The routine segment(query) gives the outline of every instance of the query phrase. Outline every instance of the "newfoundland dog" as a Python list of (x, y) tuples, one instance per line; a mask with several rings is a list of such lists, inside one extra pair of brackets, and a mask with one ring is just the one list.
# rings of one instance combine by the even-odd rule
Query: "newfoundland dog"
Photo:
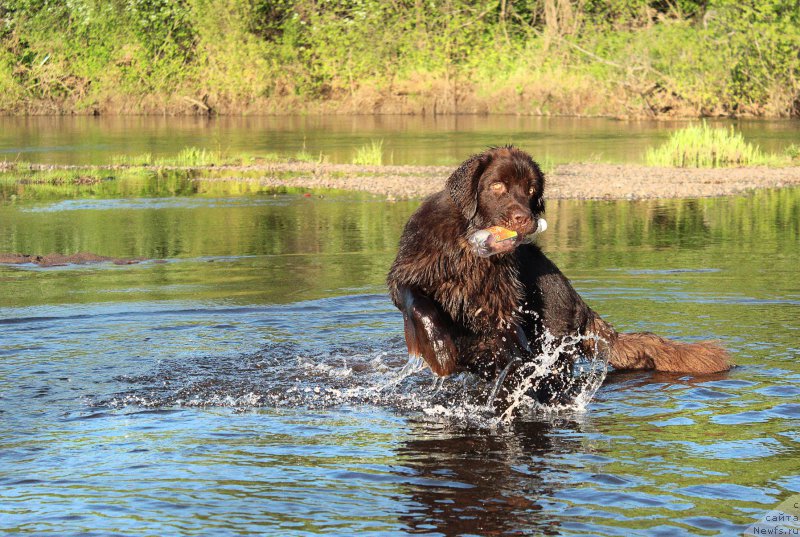
[[(527, 154), (513, 146), (489, 149), (466, 160), (448, 179), (444, 190), (427, 198), (409, 220), (402, 235), (398, 254), (387, 277), (392, 301), (403, 313), (406, 342), (410, 355), (421, 356), (435, 374), (443, 377), (466, 369), (489, 380), (508, 373), (509, 364), (539, 361), (544, 342), (571, 341), (570, 351), (563, 354), (545, 382), (539, 385), (534, 395), (549, 402), (560, 400), (577, 355), (605, 359), (617, 370), (655, 369), (659, 371), (703, 374), (724, 371), (731, 367), (727, 351), (710, 342), (686, 343), (668, 340), (651, 333), (619, 333), (583, 301), (569, 281), (538, 247), (523, 238), (536, 232), (544, 209), (544, 177), (537, 163)], [(499, 254), (479, 257), (468, 239), (475, 231), (499, 225), (517, 234)]]

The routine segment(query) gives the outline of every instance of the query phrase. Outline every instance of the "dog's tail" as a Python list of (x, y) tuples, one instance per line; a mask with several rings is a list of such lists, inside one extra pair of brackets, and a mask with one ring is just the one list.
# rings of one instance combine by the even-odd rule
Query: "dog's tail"
[(726, 371), (733, 366), (727, 351), (719, 345), (713, 342), (684, 343), (663, 338), (655, 334), (647, 332), (637, 333), (618, 333), (614, 328), (595, 313), (587, 327), (586, 334), (591, 337), (585, 341), (585, 350), (592, 355), (602, 352), (607, 356), (610, 364), (619, 370), (654, 370), (666, 372), (707, 374)]

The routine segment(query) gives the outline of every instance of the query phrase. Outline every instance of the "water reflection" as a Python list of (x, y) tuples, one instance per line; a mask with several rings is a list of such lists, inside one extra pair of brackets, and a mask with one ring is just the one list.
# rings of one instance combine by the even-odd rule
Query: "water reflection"
[[(63, 164), (105, 164), (115, 155), (137, 155), (149, 153), (155, 156), (173, 155), (190, 146), (217, 151), (293, 155), (302, 150), (313, 155), (324, 154), (333, 162), (350, 162), (357, 148), (374, 140), (384, 140), (384, 160), (396, 164), (458, 164), (466, 155), (481, 151), (492, 144), (515, 143), (532, 152), (541, 161), (569, 162), (601, 159), (618, 162), (640, 162), (647, 147), (662, 142), (671, 130), (685, 126), (686, 121), (620, 121), (603, 118), (573, 118), (510, 116), (382, 116), (361, 115), (357, 116), (265, 116), (204, 118), (124, 116), (120, 117), (0, 117), (0, 159)], [(709, 120), (709, 124), (735, 125), (749, 141), (768, 151), (779, 152), (797, 140), (798, 124), (797, 120)]]
[(763, 191), (737, 198), (635, 202), (550, 202), (550, 228), (539, 240), (594, 309), (622, 330), (648, 330), (685, 340), (720, 338), (739, 366), (728, 374), (702, 378), (632, 373), (611, 376), (583, 415), (527, 415), (507, 427), (468, 419), (486, 408), (481, 385), (466, 377), (451, 379), (435, 392), (428, 373), (419, 372), (392, 382), (406, 361), (400, 315), (387, 299), (384, 278), (403, 225), (417, 202), (388, 203), (365, 196), (170, 197), (156, 188), (156, 206), (122, 194), (114, 199), (21, 201), (0, 205), (0, 251), (73, 253), (82, 250), (120, 257), (165, 257), (166, 263), (45, 268), (0, 266), (0, 454), (0, 516), (7, 531), (45, 535), (96, 534), (429, 534), (699, 535), (740, 533), (779, 501), (799, 491), (800, 348), (797, 310), (800, 303), (800, 190)]
[(557, 535), (561, 524), (544, 505), (549, 505), (561, 486), (547, 461), (553, 456), (580, 448), (580, 441), (568, 436), (579, 429), (576, 423), (563, 420), (557, 424), (546, 421), (524, 421), (513, 424), (508, 430), (490, 432), (478, 430), (451, 431), (446, 428), (437, 430), (429, 423), (415, 423), (411, 438), (397, 449), (398, 459), (413, 477), (409, 478), (406, 492), (409, 496), (406, 513), (399, 518), (412, 533), (441, 533), (447, 535), (477, 534), (482, 535), (503, 535), (516, 532)]

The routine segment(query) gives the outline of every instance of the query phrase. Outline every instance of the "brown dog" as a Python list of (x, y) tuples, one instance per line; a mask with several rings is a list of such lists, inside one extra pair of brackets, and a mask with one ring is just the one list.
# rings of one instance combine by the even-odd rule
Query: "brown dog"
[[(544, 177), (538, 166), (529, 155), (511, 146), (491, 149), (467, 159), (447, 180), (446, 189), (428, 198), (410, 218), (401, 237), (399, 251), (387, 279), (392, 300), (404, 315), (406, 343), (410, 354), (423, 357), (435, 374), (445, 376), (465, 369), (489, 378), (495, 377), (516, 356), (537, 357), (546, 330), (558, 340), (582, 335), (581, 351), (591, 357), (602, 353), (616, 369), (653, 369), (670, 372), (709, 373), (730, 369), (727, 351), (710, 342), (684, 343), (667, 340), (651, 333), (619, 333), (589, 308), (554, 264), (534, 244), (520, 243), (511, 252), (486, 258), (477, 256), (466, 241), (472, 232), (492, 226), (502, 226), (516, 231), (521, 238), (536, 231), (537, 219), (544, 211)], [(560, 367), (562, 375), (570, 373), (573, 356), (566, 356)]]

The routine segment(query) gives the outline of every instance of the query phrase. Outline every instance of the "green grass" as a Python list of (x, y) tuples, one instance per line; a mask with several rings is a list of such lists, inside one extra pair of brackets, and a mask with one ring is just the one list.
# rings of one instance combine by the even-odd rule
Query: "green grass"
[(110, 164), (115, 165), (135, 167), (142, 166), (196, 168), (214, 166), (234, 166), (268, 162), (310, 162), (314, 163), (327, 161), (327, 157), (323, 154), (314, 155), (303, 148), (292, 155), (284, 156), (273, 152), (261, 154), (235, 153), (237, 154), (194, 147), (188, 147), (173, 155), (155, 157), (150, 152), (138, 155), (121, 155), (113, 156), (110, 160)]
[(0, 204), (6, 201), (97, 198), (179, 196), (231, 196), (303, 192), (307, 190), (300, 187), (277, 187), (259, 183), (259, 172), (241, 172), (234, 176), (231, 171), (219, 168), (193, 170), (155, 169), (140, 167), (131, 167), (120, 169), (85, 168), (77, 170), (54, 169), (41, 171), (26, 169), (0, 171)]
[(58, 170), (36, 171), (27, 170), (22, 167), (5, 171), (0, 174), (0, 184), (47, 185), (79, 185), (96, 184), (108, 179), (110, 175), (107, 170), (88, 169), (74, 170)]
[(244, 195), (282, 192), (287, 190), (259, 184), (258, 180), (264, 173), (262, 169), (246, 170), (225, 167), (237, 165), (302, 162), (322, 163), (328, 160), (324, 154), (313, 155), (304, 148), (287, 156), (272, 152), (255, 154), (223, 152), (193, 147), (188, 147), (173, 155), (155, 156), (151, 153), (112, 156), (105, 165), (73, 167), (42, 167), (22, 161), (0, 161), (0, 202), (7, 200), (97, 197), (180, 195)]
[(153, 165), (154, 159), (152, 153), (144, 153), (137, 155), (115, 155), (110, 160), (110, 164), (124, 166), (149, 166)]
[(242, 155), (230, 155), (221, 151), (217, 151), (194, 147), (188, 147), (181, 150), (177, 155), (154, 157), (150, 152), (138, 155), (121, 155), (112, 157), (111, 163), (115, 165), (138, 166), (161, 166), (194, 167), (229, 165), (238, 165), (243, 163), (247, 157)]
[(323, 163), (327, 161), (327, 157), (323, 154), (315, 155), (303, 149), (287, 159), (275, 155), (274, 162), (286, 162), (287, 160), (291, 162)]
[(786, 159), (773, 154), (767, 154), (761, 151), (759, 147), (744, 140), (743, 136), (732, 128), (713, 128), (704, 122), (699, 125), (693, 125), (673, 132), (665, 143), (658, 147), (649, 149), (645, 154), (646, 163), (651, 166), (711, 168), (721, 167), (788, 164)]
[(794, 163), (794, 161), (800, 161), (800, 145), (796, 144), (792, 144), (784, 149), (784, 153), (788, 159)]
[(374, 140), (369, 143), (357, 148), (351, 162), (356, 165), (371, 165), (378, 166), (383, 164), (383, 140)]

